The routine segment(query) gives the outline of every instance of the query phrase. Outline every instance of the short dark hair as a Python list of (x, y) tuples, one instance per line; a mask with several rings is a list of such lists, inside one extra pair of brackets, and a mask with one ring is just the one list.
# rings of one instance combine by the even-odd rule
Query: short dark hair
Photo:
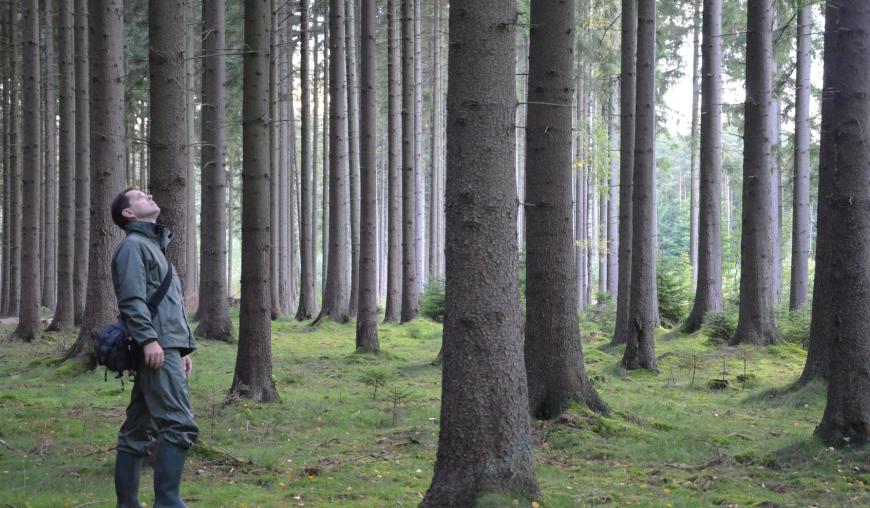
[(125, 225), (127, 220), (123, 215), (123, 210), (130, 207), (130, 201), (127, 195), (128, 192), (137, 188), (133, 187), (127, 187), (127, 188), (115, 196), (111, 204), (111, 214), (113, 222), (122, 229), (125, 229)]

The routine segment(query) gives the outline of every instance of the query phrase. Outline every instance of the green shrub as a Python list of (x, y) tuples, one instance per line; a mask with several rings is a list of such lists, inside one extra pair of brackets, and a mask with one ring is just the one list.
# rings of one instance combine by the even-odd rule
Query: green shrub
[(779, 310), (776, 317), (778, 331), (782, 339), (786, 342), (798, 345), (804, 348), (808, 347), (810, 332), (811, 307), (808, 303), (796, 312), (791, 312), (784, 308)]
[(721, 311), (708, 313), (704, 318), (702, 329), (703, 333), (712, 339), (723, 341), (728, 341), (735, 335), (738, 319), (738, 312), (736, 307), (731, 306), (727, 306)]
[(436, 322), (442, 323), (444, 319), (444, 310), (445, 288), (443, 279), (437, 278), (430, 281), (426, 286), (420, 300), (420, 314)]
[(671, 328), (675, 326), (685, 319), (690, 307), (693, 295), (693, 287), (690, 264), (686, 256), (665, 256), (658, 261), (656, 275), (658, 303), (662, 325)]
[(595, 303), (587, 306), (581, 311), (581, 322), (585, 325), (580, 327), (584, 331), (592, 325), (600, 331), (611, 334), (615, 326), (615, 310), (616, 305), (612, 294), (600, 291), (596, 291), (595, 296)]

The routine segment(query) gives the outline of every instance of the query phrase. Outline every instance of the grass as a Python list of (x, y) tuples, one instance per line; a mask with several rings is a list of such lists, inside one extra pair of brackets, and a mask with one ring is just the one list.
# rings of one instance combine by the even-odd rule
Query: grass
[[(661, 373), (625, 372), (617, 366), (622, 350), (606, 346), (610, 338), (595, 333), (585, 345), (589, 374), (614, 413), (604, 418), (575, 407), (554, 422), (533, 422), (541, 506), (760, 506), (861, 506), (870, 504), (870, 452), (858, 450), (834, 451), (811, 436), (824, 408), (825, 388), (816, 384), (795, 392), (787, 389), (803, 367), (804, 351), (794, 346), (728, 348), (700, 336), (660, 335), (657, 345)], [(257, 404), (242, 400), (224, 404), (234, 366), (235, 344), (201, 341), (190, 380), (191, 395), (202, 436), (186, 467), (182, 494), (191, 506), (262, 507), (309, 506), (348, 507), (417, 506), (430, 482), (437, 444), (441, 369), (431, 364), (440, 349), (440, 325), (425, 320), (379, 328), (384, 355), (353, 353), (354, 326), (325, 323), (316, 329), (285, 319), (273, 323), (273, 374), (282, 400), (277, 403)], [(0, 351), (0, 505), (17, 507), (114, 506), (112, 472), (115, 438), (129, 395), (130, 385), (111, 378), (105, 383), (102, 370), (81, 374), (50, 362), (73, 337), (53, 334), (33, 344), (4, 341)], [(140, 496), (147, 505), (153, 501), (150, 468), (144, 470)], [(364, 381), (374, 373), (383, 373), (386, 381), (373, 401), (373, 387)], [(730, 382), (724, 390), (708, 391), (707, 381), (724, 377)], [(496, 496), (485, 501), (486, 506), (514, 505)], [(746, 370), (746, 383), (736, 380)]]

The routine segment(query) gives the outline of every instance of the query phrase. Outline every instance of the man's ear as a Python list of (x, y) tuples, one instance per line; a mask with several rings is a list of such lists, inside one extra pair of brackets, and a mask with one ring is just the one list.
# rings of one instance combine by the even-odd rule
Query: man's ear
[(128, 220), (132, 220), (131, 221), (136, 219), (136, 217), (129, 208), (126, 208), (122, 210), (122, 216)]

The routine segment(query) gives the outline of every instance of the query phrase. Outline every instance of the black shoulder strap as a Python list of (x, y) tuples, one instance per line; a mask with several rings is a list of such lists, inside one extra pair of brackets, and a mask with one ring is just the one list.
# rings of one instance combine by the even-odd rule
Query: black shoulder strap
[(161, 284), (157, 290), (148, 301), (148, 305), (151, 310), (152, 315), (156, 313), (160, 303), (165, 296), (171, 283), (173, 272), (173, 268), (171, 262), (168, 262), (168, 270)]

